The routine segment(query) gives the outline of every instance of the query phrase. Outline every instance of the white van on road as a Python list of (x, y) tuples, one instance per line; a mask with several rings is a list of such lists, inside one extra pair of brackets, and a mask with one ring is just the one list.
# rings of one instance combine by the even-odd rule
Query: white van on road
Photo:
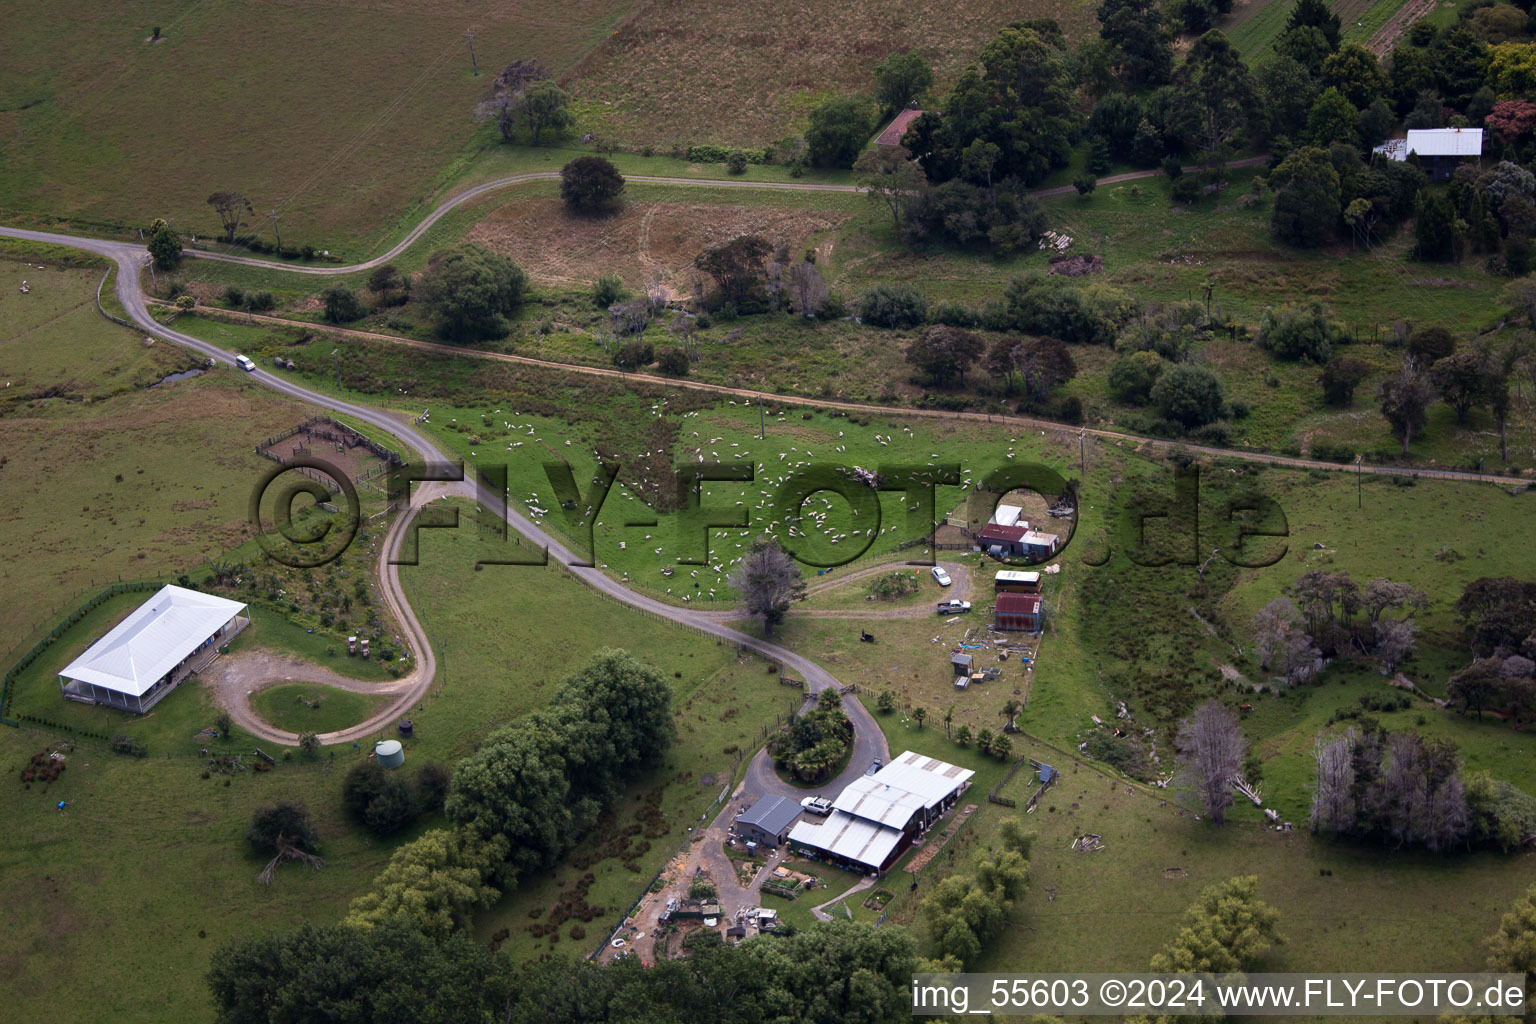
[(242, 354), (235, 355), (235, 363), (245, 372), (253, 372), (255, 369), (255, 363), (249, 358)]

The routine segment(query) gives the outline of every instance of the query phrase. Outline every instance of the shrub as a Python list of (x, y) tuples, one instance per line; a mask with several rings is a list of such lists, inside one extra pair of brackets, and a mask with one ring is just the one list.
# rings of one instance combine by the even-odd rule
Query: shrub
[(690, 367), (690, 360), (686, 352), (676, 347), (663, 347), (657, 354), (657, 362), (658, 368), (662, 373), (672, 376), (680, 377), (688, 374)]
[(325, 290), (321, 296), (325, 312), (325, 318), (332, 323), (340, 323), (351, 322), (362, 318), (368, 311), (355, 291), (343, 285), (335, 285)]
[(246, 298), (249, 309), (256, 312), (262, 312), (272, 310), (276, 305), (276, 301), (272, 292), (268, 291), (248, 292)]
[(726, 162), (726, 166), (729, 173), (733, 175), (741, 175), (746, 172), (748, 165), (748, 158), (745, 152), (736, 149), (728, 155)]
[(114, 752), (141, 758), (147, 756), (147, 745), (134, 740), (126, 734), (118, 734), (113, 736), (110, 742), (111, 748)]
[(651, 343), (635, 339), (618, 347), (612, 357), (615, 365), (624, 370), (633, 370), (649, 364), (654, 361), (654, 351)]
[(344, 778), (342, 792), (343, 804), (353, 818), (378, 835), (386, 835), (398, 830), (414, 818), (415, 811), (409, 788), (399, 776), (385, 769), (373, 760), (362, 762), (350, 769)]
[(604, 310), (615, 304), (623, 301), (628, 296), (621, 278), (616, 275), (606, 275), (598, 278), (593, 287), (593, 301), (596, 308)]
[(254, 811), (246, 833), (247, 841), (262, 852), (278, 852), (286, 845), (312, 852), (319, 847), (319, 837), (306, 806), (300, 802), (281, 802), (259, 807)]
[(717, 895), (717, 889), (714, 883), (707, 878), (697, 877), (689, 884), (688, 898), (697, 900), (714, 899)]
[(244, 306), (246, 299), (246, 295), (243, 289), (235, 285), (231, 285), (225, 288), (223, 295), (223, 301), (228, 305), (234, 308), (240, 308)]
[(1343, 325), (1331, 319), (1323, 306), (1316, 302), (1307, 305), (1289, 304), (1267, 310), (1262, 318), (1257, 338), (1258, 345), (1282, 359), (1324, 363), (1329, 361), (1335, 347), (1347, 342), (1347, 334)]
[(929, 315), (930, 322), (953, 327), (974, 328), (980, 325), (980, 317), (976, 311), (962, 304), (947, 300), (938, 303), (931, 308)]
[(437, 811), (442, 809), (451, 785), (452, 773), (450, 768), (440, 763), (429, 761), (421, 766), (416, 773), (414, 781), (416, 799), (422, 809), (428, 811)]
[(858, 314), (861, 321), (876, 326), (895, 329), (914, 327), (923, 323), (926, 318), (927, 309), (926, 298), (920, 290), (910, 284), (887, 285), (881, 284), (865, 292), (859, 301)]

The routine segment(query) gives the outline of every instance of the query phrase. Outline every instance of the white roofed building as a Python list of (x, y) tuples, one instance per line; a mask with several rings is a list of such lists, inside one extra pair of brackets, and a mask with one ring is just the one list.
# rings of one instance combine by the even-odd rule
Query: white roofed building
[(1421, 166), (1432, 179), (1448, 180), (1462, 160), (1481, 160), (1484, 129), (1465, 128), (1409, 129), (1405, 139), (1391, 139), (1373, 148), (1373, 153), (1381, 153), (1389, 159), (1400, 162), (1407, 160), (1410, 153), (1417, 154)]
[(832, 813), (822, 823), (800, 822), (789, 834), (790, 845), (843, 867), (880, 875), (955, 802), (968, 786), (975, 772), (907, 750), (875, 774), (854, 780), (834, 801)]
[(61, 689), (66, 698), (141, 713), (148, 711), (190, 673), (200, 668), (214, 656), (216, 645), (232, 637), (249, 624), (245, 604), (168, 584), (126, 617), (59, 673)]

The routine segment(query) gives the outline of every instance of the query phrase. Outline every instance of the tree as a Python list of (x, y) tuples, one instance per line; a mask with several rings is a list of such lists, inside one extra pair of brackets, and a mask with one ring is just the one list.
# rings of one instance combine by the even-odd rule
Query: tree
[(1415, 367), (1410, 356), (1397, 377), (1385, 379), (1377, 389), (1381, 413), (1393, 428), (1394, 434), (1401, 440), (1403, 456), (1407, 456), (1409, 443), (1426, 421), (1426, 411), (1434, 395)]
[(394, 264), (386, 263), (374, 269), (370, 274), (367, 284), (368, 289), (382, 301), (393, 292), (405, 292), (409, 286), (409, 281)]
[(1451, 261), (1459, 258), (1460, 241), (1454, 209), (1448, 197), (1422, 189), (1416, 197), (1414, 227), (1415, 243), (1413, 253), (1416, 258), (1428, 261)]
[(916, 326), (924, 322), (927, 316), (926, 296), (912, 284), (880, 284), (866, 291), (859, 301), (858, 314), (861, 321), (875, 326), (893, 329), (902, 329)]
[(762, 304), (762, 297), (765, 261), (773, 253), (773, 246), (765, 239), (756, 235), (741, 235), (705, 249), (694, 259), (694, 265), (714, 279), (719, 289), (722, 301), (734, 304), (739, 311), (745, 312)]
[(1456, 349), (1456, 340), (1454, 335), (1444, 327), (1433, 326), (1418, 328), (1409, 337), (1406, 350), (1408, 355), (1413, 358), (1418, 365), (1430, 365), (1450, 356)]
[(1167, 37), (1160, 6), (1151, 0), (1104, 0), (1096, 12), (1101, 25), (1100, 36), (1113, 47), (1116, 57), (1116, 70), (1122, 82), (1131, 89), (1162, 85), (1168, 81), (1172, 68), (1172, 49)]
[(1536, 93), (1536, 45), (1525, 43), (1501, 43), (1490, 48), (1487, 75), (1488, 84), (1494, 89), (1500, 99), (1512, 99), (1527, 98)]
[(1467, 415), (1474, 406), (1485, 403), (1488, 399), (1488, 375), (1484, 359), (1476, 353), (1463, 352), (1450, 355), (1433, 363), (1429, 372), (1430, 380), (1444, 401), (1456, 411), (1457, 424), (1465, 424)]
[(1288, 154), (1270, 177), (1270, 185), (1276, 193), (1271, 221), (1272, 229), (1276, 237), (1288, 243), (1306, 247), (1317, 247), (1325, 242), (1340, 214), (1340, 178), (1326, 151), (1315, 147), (1301, 147)]
[(325, 318), (332, 323), (345, 323), (360, 319), (368, 313), (367, 309), (355, 291), (344, 285), (333, 285), (320, 295), (324, 308)]
[(422, 300), (441, 317), (444, 334), (452, 338), (467, 339), (503, 336), (510, 329), (507, 317), (523, 302), (527, 281), (525, 273), (510, 259), (474, 244), (463, 244), (434, 253), (421, 277), (419, 290)]
[(1283, 135), (1290, 138), (1298, 137), (1306, 130), (1309, 113), (1319, 94), (1319, 86), (1313, 73), (1292, 57), (1277, 54), (1261, 65), (1255, 73), (1256, 82), (1270, 136)]
[(1299, 26), (1283, 32), (1273, 46), (1278, 57), (1294, 60), (1305, 69), (1309, 76), (1318, 77), (1324, 62), (1334, 49), (1321, 29), (1314, 26)]
[(902, 216), (912, 198), (925, 188), (927, 180), (920, 166), (911, 161), (909, 152), (903, 147), (878, 146), (860, 154), (853, 166), (853, 182), (861, 188), (872, 203), (887, 208), (893, 219), (893, 228), (899, 230), (901, 226)]
[(1322, 64), (1321, 74), (1326, 86), (1336, 88), (1356, 109), (1364, 109), (1387, 92), (1388, 82), (1372, 52), (1356, 42), (1346, 42)]
[(1335, 356), (1324, 366), (1320, 379), (1325, 401), (1329, 404), (1339, 406), (1352, 406), (1355, 389), (1371, 371), (1369, 365), (1362, 360), (1349, 356)]
[[(972, 738), (972, 734), (969, 726), (962, 724), (960, 728), (955, 735), (954, 739), (960, 746), (965, 747), (970, 745)], [(946, 722), (946, 729), (949, 727)]]
[(1512, 905), (1510, 912), (1504, 915), (1497, 930), (1488, 941), (1489, 954), (1488, 965), (1490, 970), (1507, 973), (1523, 973), (1528, 993), (1536, 982), (1536, 885), (1532, 887)]
[(1514, 148), (1536, 128), (1536, 103), (1528, 99), (1515, 99), (1497, 102), (1483, 121), (1485, 126), (1497, 134), (1507, 147)]
[(1136, 405), (1145, 404), (1149, 399), (1151, 390), (1158, 378), (1169, 364), (1154, 351), (1138, 351), (1118, 358), (1111, 364), (1106, 379), (1108, 387), (1120, 401)]
[(1240, 876), (1210, 886), (1202, 891), (1186, 913), (1184, 925), (1177, 937), (1150, 961), (1151, 971), (1185, 973), (1208, 972), (1220, 975), (1249, 970), (1273, 944), (1283, 941), (1277, 931), (1278, 912), (1257, 897), (1257, 876)]
[(1467, 643), (1475, 656), (1490, 656), (1500, 647), (1516, 649), (1536, 631), (1536, 583), (1508, 577), (1481, 577), (1466, 585), (1456, 604), (1456, 610), (1463, 623)]
[(1334, 347), (1346, 342), (1346, 334), (1343, 325), (1329, 317), (1328, 310), (1320, 303), (1314, 302), (1306, 305), (1288, 303), (1279, 307), (1267, 309), (1261, 320), (1257, 341), (1260, 347), (1282, 359), (1322, 363), (1330, 359)]
[(1397, 668), (1413, 651), (1417, 630), (1411, 618), (1378, 621), (1372, 625), (1374, 636), (1374, 653), (1383, 665), (1384, 674), (1391, 675), (1395, 673)]
[(375, 761), (370, 760), (354, 766), (344, 778), (342, 792), (343, 804), (355, 820), (364, 825), (377, 835), (385, 835), (395, 832), (415, 818), (415, 810), (408, 785), (396, 774), (383, 768)]
[(885, 111), (894, 112), (918, 101), (934, 85), (933, 71), (927, 60), (917, 51), (905, 53), (892, 53), (883, 61), (875, 66), (876, 90), (876, 99)]
[(444, 939), (458, 929), (468, 928), (474, 910), (490, 906), (501, 895), (501, 888), (511, 883), (504, 865), (508, 851), (505, 837), (486, 840), (464, 830), (435, 829), (396, 849), (368, 892), (353, 900), (344, 924), (365, 931), (402, 916), (426, 934)]
[(570, 96), (551, 80), (545, 79), (530, 84), (508, 108), (513, 117), (521, 116), (528, 128), (533, 145), (539, 145), (544, 131), (559, 132), (569, 126), (574, 119), (569, 109)]
[(1326, 831), (1336, 838), (1353, 829), (1356, 817), (1354, 794), (1355, 776), (1351, 735), (1328, 738), (1319, 736), (1314, 745), (1316, 768), (1314, 796), (1311, 807), (1311, 824), (1313, 833)]
[(233, 726), (233, 721), (232, 717), (227, 710), (221, 708), (217, 713), (215, 717), (215, 730), (217, 731), (219, 738), (227, 740), (231, 737)]
[(786, 277), (790, 306), (793, 312), (801, 316), (818, 317), (827, 307), (830, 297), (830, 291), (824, 279), (813, 262), (806, 260), (792, 264)]
[(1096, 187), (1097, 180), (1092, 174), (1084, 174), (1074, 178), (1073, 185), (1079, 195), (1085, 197), (1094, 191)]
[(1241, 57), (1220, 31), (1212, 30), (1199, 37), (1173, 76), (1167, 111), (1167, 120), (1190, 144), (1204, 153), (1209, 162), (1217, 161), (1227, 145), (1248, 132), (1259, 112), (1257, 87)]
[(1378, 97), (1360, 112), (1358, 127), (1358, 137), (1364, 147), (1375, 147), (1390, 136), (1396, 118), (1390, 106), (1383, 98)]
[(241, 194), (231, 191), (218, 191), (209, 196), (206, 201), (208, 205), (212, 206), (219, 217), (224, 231), (226, 242), (233, 243), (236, 232), (241, 225), (243, 216), (251, 214), (253, 210), (251, 202)]
[(1476, 712), (1479, 720), (1483, 718), (1483, 710), (1497, 698), (1503, 688), (1502, 658), (1477, 658), (1471, 665), (1450, 676), (1447, 686), (1447, 698), (1463, 711), (1472, 710)]
[(654, 348), (651, 343), (637, 338), (618, 346), (612, 357), (614, 365), (625, 371), (633, 371), (651, 364), (655, 358)]
[(906, 361), (930, 379), (935, 386), (944, 387), (957, 379), (963, 384), (966, 369), (980, 357), (985, 349), (984, 342), (974, 332), (938, 324), (927, 328), (909, 344), (906, 354)]
[(626, 181), (611, 161), (599, 156), (582, 156), (569, 161), (561, 169), (561, 196), (569, 209), (576, 213), (591, 214), (610, 212), (620, 204)]
[(1223, 406), (1223, 397), (1221, 384), (1215, 373), (1205, 366), (1190, 364), (1176, 364), (1161, 373), (1150, 390), (1149, 397), (1164, 417), (1189, 429), (1212, 422), (1220, 417)]
[(994, 735), (989, 729), (981, 728), (975, 734), (976, 747), (978, 751), (983, 754), (991, 753)]
[(312, 852), (319, 848), (319, 837), (306, 806), (300, 802), (280, 802), (258, 807), (252, 814), (246, 834), (247, 841), (260, 852), (280, 852), (288, 846)]
[(864, 96), (841, 96), (827, 100), (812, 110), (805, 135), (810, 162), (818, 166), (851, 167), (873, 131), (876, 113), (873, 104)]
[(791, 603), (804, 598), (805, 586), (798, 564), (772, 540), (755, 541), (745, 558), (730, 572), (729, 583), (741, 596), (746, 614), (762, 618), (765, 635), (771, 635), (773, 627), (781, 622)]
[(686, 376), (691, 368), (691, 362), (688, 355), (683, 349), (667, 345), (656, 353), (657, 368), (663, 373), (675, 377)]
[(895, 711), (896, 705), (896, 697), (892, 690), (887, 689), (880, 692), (877, 701), (877, 706), (879, 711), (883, 714), (889, 714)]
[(365, 931), (339, 924), (317, 926), (306, 924), (292, 932), (247, 938), (214, 951), (207, 978), (219, 1024), (334, 1024), (408, 1020), (416, 1024), (448, 1024), (487, 1020), (500, 1013), (512, 990), (509, 965), (462, 931), (439, 939), (427, 935), (407, 920), (391, 920)]
[(1286, 25), (1287, 31), (1306, 26), (1318, 29), (1324, 36), (1330, 48), (1337, 49), (1340, 42), (1341, 20), (1330, 8), (1325, 0), (1300, 0), (1292, 11)]
[(1023, 709), (1023, 705), (1017, 699), (1011, 698), (1003, 706), (1001, 713), (1006, 719), (1005, 732), (1013, 733), (1018, 731), (1016, 720), (1018, 715)]
[(451, 785), (452, 772), (450, 768), (440, 763), (429, 761), (420, 767), (415, 776), (414, 785), (417, 802), (424, 811), (440, 811), (443, 807)]
[(605, 649), (597, 651), (574, 673), (563, 680), (555, 692), (555, 707), (560, 709), (566, 741), (563, 754), (571, 780), (586, 794), (599, 794), (605, 800), (616, 796), (634, 772), (655, 762), (676, 740), (676, 727), (672, 706), (672, 686), (660, 671), (623, 650)]
[(1237, 719), (1228, 708), (1210, 699), (1180, 724), (1178, 743), (1182, 763), (1195, 789), (1202, 808), (1216, 825), (1224, 824), (1226, 811), (1232, 802), (1232, 783), (1237, 778), (1242, 763), (1245, 744)]
[(510, 142), (515, 134), (516, 123), (521, 114), (526, 91), (530, 86), (550, 78), (552, 73), (538, 61), (531, 59), (520, 59), (507, 65), (493, 80), (489, 91), (476, 107), (476, 116), (481, 119), (495, 119), (503, 141)]
[(1004, 337), (996, 340), (987, 352), (986, 369), (993, 375), (1004, 379), (1006, 389), (1012, 393), (1017, 383), (1023, 386), (1027, 403), (1033, 404), (1042, 401), (1058, 386), (1075, 375), (1076, 366), (1066, 345), (1058, 339), (1049, 337), (1016, 339)]
[(992, 738), (991, 745), (991, 753), (1000, 760), (1006, 761), (1011, 754), (1012, 746), (1011, 740), (1006, 736), (1000, 734)]
[(181, 260), (182, 246), (179, 238), (164, 221), (157, 221), (147, 245), (147, 251), (157, 270), (170, 270), (176, 268)]
[(1337, 88), (1329, 87), (1320, 94), (1307, 115), (1306, 137), (1314, 146), (1327, 147), (1337, 142), (1353, 145), (1358, 141), (1359, 130), (1359, 111)]
[(925, 707), (916, 707), (912, 713), (912, 717), (917, 721), (919, 729), (922, 729), (924, 720), (928, 714)]

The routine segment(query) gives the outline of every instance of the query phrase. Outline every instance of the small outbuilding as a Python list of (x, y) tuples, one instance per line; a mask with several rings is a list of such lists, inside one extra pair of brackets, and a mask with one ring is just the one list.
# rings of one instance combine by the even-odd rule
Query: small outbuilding
[(1432, 180), (1450, 180), (1457, 166), (1465, 160), (1479, 161), (1482, 153), (1483, 128), (1449, 128), (1408, 130), (1405, 139), (1391, 139), (1373, 148), (1373, 153), (1378, 153), (1393, 161), (1404, 162), (1412, 153), (1418, 157), (1421, 167)]
[(1025, 556), (1037, 561), (1046, 559), (1054, 555), (1060, 545), (1060, 537), (1055, 534), (1033, 531), (1029, 531), (1024, 534), (1022, 541)]
[(759, 799), (746, 811), (737, 817), (735, 824), (738, 835), (751, 842), (774, 847), (783, 844), (803, 808), (795, 801), (779, 795), (768, 795)]
[(1025, 526), (988, 523), (977, 534), (977, 548), (996, 557), (1013, 557), (1025, 555), (1024, 539), (1028, 532)]
[(1002, 631), (1039, 632), (1041, 599), (1038, 595), (1006, 592), (998, 594), (995, 605), (995, 628)]
[(963, 653), (953, 654), (950, 660), (954, 674), (958, 677), (969, 677), (974, 660), (972, 655)]

